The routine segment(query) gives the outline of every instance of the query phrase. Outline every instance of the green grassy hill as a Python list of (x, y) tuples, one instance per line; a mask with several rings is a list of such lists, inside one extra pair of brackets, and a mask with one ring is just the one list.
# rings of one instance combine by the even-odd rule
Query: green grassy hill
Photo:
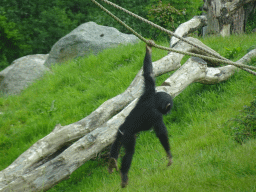
[[(99, 158), (87, 162), (72, 174), (69, 179), (61, 182), (49, 191), (75, 191), (94, 191), (157, 191), (256, 191), (256, 139), (252, 137), (242, 141), (236, 136), (243, 133), (240, 128), (234, 128), (231, 119), (238, 119), (238, 115), (242, 113), (245, 105), (250, 106), (256, 95), (256, 77), (243, 71), (239, 71), (228, 81), (214, 85), (193, 84), (174, 99), (174, 108), (171, 114), (164, 118), (168, 129), (173, 156), (173, 166), (166, 168), (167, 162), (163, 148), (153, 132), (142, 132), (137, 139), (136, 149), (129, 175), (129, 186), (125, 189), (120, 189), (120, 175), (116, 172), (110, 175), (107, 171), (107, 159)], [(136, 45), (121, 46), (116, 49), (107, 50), (97, 56), (91, 56), (87, 58), (81, 58), (53, 68), (53, 73), (46, 74), (44, 78), (32, 85), (18, 96), (0, 97), (0, 120), (0, 170), (5, 168), (34, 143), (52, 131), (56, 124), (66, 125), (77, 121), (88, 115), (105, 101), (124, 91), (129, 85), (142, 65), (146, 46), (142, 42)], [(256, 35), (243, 35), (224, 38), (220, 37), (208, 38), (201, 40), (206, 44), (224, 56), (232, 57), (235, 62), (244, 55), (250, 47), (256, 44)], [(153, 61), (162, 58), (167, 52), (161, 50), (153, 49)], [(169, 75), (166, 74), (156, 78), (159, 86)], [(168, 42), (163, 43), (168, 47)]]

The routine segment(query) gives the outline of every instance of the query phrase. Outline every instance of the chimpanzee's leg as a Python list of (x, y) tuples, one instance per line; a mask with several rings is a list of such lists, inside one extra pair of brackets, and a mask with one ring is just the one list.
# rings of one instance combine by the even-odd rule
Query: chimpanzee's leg
[(112, 145), (110, 153), (109, 167), (108, 169), (109, 173), (112, 173), (114, 168), (118, 171), (117, 162), (118, 157), (120, 149), (122, 145), (122, 137), (123, 135), (118, 131), (117, 130), (116, 139)]
[(135, 152), (135, 146), (136, 140), (135, 135), (124, 134), (123, 139), (122, 137), (122, 142), (125, 149), (125, 155), (122, 160), (121, 171), (121, 176), (122, 182), (121, 184), (122, 188), (126, 187), (126, 186), (128, 183), (128, 172), (130, 168), (134, 152)]

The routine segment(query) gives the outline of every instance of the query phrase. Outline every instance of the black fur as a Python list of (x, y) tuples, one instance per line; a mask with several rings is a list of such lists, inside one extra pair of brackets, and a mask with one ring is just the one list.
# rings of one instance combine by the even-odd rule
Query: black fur
[(113, 144), (110, 151), (109, 172), (112, 173), (114, 168), (118, 170), (117, 166), (117, 162), (118, 154), (122, 145), (125, 149), (125, 155), (122, 160), (121, 171), (122, 187), (125, 187), (128, 183), (128, 173), (131, 163), (132, 159), (135, 149), (135, 143), (136, 141), (135, 134), (139, 132), (148, 130), (152, 127), (154, 127), (154, 130), (165, 150), (169, 159), (168, 167), (172, 162), (172, 157), (170, 149), (167, 130), (164, 124), (162, 116), (170, 112), (173, 105), (172, 97), (168, 94), (164, 92), (155, 92), (155, 84), (152, 67), (151, 54), (151, 47), (147, 46), (146, 49), (146, 54), (144, 60), (143, 71), (143, 75), (145, 80), (145, 84), (144, 91), (138, 102), (134, 108), (126, 118), (124, 123), (120, 126), (117, 132), (116, 139)]

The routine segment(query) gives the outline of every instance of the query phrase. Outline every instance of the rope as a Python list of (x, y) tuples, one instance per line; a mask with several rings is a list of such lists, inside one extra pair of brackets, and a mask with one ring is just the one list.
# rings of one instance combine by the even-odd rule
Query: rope
[(225, 57), (221, 58), (222, 57), (218, 55), (209, 51), (206, 49), (197, 45), (192, 42), (191, 42), (184, 38), (174, 33), (173, 32), (162, 27), (144, 18), (125, 9), (107, 0), (100, 0), (107, 4), (111, 5), (116, 8), (121, 10), (134, 17), (154, 27), (173, 36), (174, 36), (179, 39), (199, 49), (205, 52), (220, 58), (222, 59), (226, 59)]
[(116, 8), (121, 10), (134, 17), (141, 20), (142, 21), (149, 24), (150, 25), (166, 33), (176, 37), (177, 38), (203, 51), (220, 59), (227, 60), (226, 58), (219, 55), (206, 49), (205, 48), (195, 44), (192, 42), (176, 34), (171, 31), (164, 28), (142, 17), (123, 8), (107, 0), (100, 0), (107, 4), (111, 5)]
[(172, 32), (141, 17), (117, 5), (113, 3), (106, 0), (100, 0), (115, 7), (139, 19), (163, 31), (174, 36), (179, 39), (199, 49), (216, 57), (218, 58), (215, 58), (211, 57), (183, 51), (179, 51), (175, 49), (161, 46), (151, 42), (147, 40), (122, 21), (117, 17), (96, 1), (94, 0), (90, 0), (98, 6), (104, 11), (129, 30), (140, 39), (149, 45), (161, 49), (178, 53), (192, 56), (197, 57), (208, 60), (212, 60), (212, 61), (224, 63), (236, 66), (256, 76), (256, 72), (255, 72), (249, 69), (251, 69), (256, 70), (256, 67), (238, 63), (233, 62), (223, 57), (211, 52), (206, 49), (195, 44), (182, 37), (179, 36)]

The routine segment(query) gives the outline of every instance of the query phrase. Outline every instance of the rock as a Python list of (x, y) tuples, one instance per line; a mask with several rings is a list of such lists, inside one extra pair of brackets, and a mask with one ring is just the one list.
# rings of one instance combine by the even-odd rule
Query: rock
[(247, 53), (248, 53), (253, 50), (256, 49), (256, 45), (253, 45), (248, 48), (250, 49), (247, 49)]
[(134, 43), (138, 42), (138, 38), (134, 35), (130, 34), (124, 34), (120, 32), (116, 29), (112, 27), (102, 26), (97, 24), (93, 22), (89, 22), (81, 25), (65, 36), (58, 41), (52, 48), (49, 54), (49, 56), (44, 65), (49, 67), (55, 63), (60, 63), (78, 57), (87, 55), (91, 53), (96, 54), (101, 51), (107, 48), (114, 47), (120, 44)]
[(14, 65), (9, 65), (9, 66), (5, 68), (5, 69), (0, 72), (0, 84), (8, 72), (12, 69)]
[(9, 95), (14, 94), (18, 94), (30, 84), (42, 76), (45, 72), (49, 70), (48, 68), (43, 65), (48, 56), (48, 55), (41, 54), (37, 54), (35, 55), (30, 55), (22, 57), (16, 60), (9, 66), (7, 68), (0, 72), (0, 76), (3, 79), (0, 83), (0, 91)]

